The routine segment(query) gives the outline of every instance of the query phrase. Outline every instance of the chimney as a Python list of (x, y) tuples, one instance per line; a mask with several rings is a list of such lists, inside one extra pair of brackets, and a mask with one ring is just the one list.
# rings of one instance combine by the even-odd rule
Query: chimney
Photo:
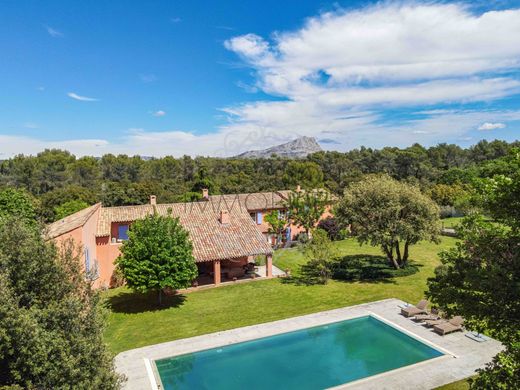
[(296, 188), (296, 192), (301, 192), (301, 186), (298, 184)]
[(229, 224), (230, 222), (230, 218), (229, 211), (227, 210), (221, 210), (220, 213), (220, 223), (224, 225)]
[(151, 205), (155, 205), (157, 204), (156, 200), (156, 196), (154, 195), (150, 195), (150, 203)]
[(205, 200), (209, 200), (209, 190), (207, 188), (203, 188), (205, 189), (202, 189), (202, 199)]

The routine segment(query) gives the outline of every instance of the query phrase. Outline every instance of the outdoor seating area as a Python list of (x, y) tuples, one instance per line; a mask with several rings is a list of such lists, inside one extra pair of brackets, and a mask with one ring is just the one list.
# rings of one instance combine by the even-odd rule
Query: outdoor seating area
[[(220, 279), (221, 283), (230, 282), (241, 280), (254, 279), (267, 276), (259, 273), (260, 272), (257, 265), (253, 262), (246, 261), (223, 261), (220, 270)], [(203, 263), (198, 265), (199, 271), (199, 275), (194, 282), (194, 287), (209, 285), (214, 285), (215, 273), (213, 266), (207, 266)]]
[(442, 336), (458, 331), (463, 331), (463, 327), (464, 319), (460, 316), (455, 316), (449, 319), (442, 318), (441, 313), (433, 307), (430, 312), (427, 311), (428, 301), (423, 299), (414, 306), (401, 307), (401, 315), (409, 318), (413, 321), (420, 323), (427, 328), (432, 328), (434, 332)]

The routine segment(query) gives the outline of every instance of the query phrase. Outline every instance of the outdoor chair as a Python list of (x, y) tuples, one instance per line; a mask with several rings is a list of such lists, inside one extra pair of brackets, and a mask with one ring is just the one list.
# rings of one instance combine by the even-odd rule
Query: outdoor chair
[(401, 309), (401, 314), (406, 317), (409, 317), (427, 313), (426, 311), (426, 307), (428, 303), (428, 301), (423, 299), (415, 306), (411, 306), (404, 308)]

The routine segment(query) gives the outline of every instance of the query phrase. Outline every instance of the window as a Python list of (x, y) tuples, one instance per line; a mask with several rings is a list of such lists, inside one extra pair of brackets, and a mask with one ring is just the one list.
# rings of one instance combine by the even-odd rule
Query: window
[(91, 267), (90, 262), (90, 256), (88, 247), (85, 247), (84, 251), (85, 261), (85, 272), (88, 274), (90, 270)]
[(262, 212), (258, 212), (256, 215), (257, 219), (257, 224), (262, 224), (263, 218)]
[(250, 215), (253, 221), (256, 221), (256, 214), (255, 212), (251, 212)]
[(129, 225), (125, 224), (127, 225), (119, 225), (118, 228), (118, 241), (121, 241), (128, 240), (128, 233)]

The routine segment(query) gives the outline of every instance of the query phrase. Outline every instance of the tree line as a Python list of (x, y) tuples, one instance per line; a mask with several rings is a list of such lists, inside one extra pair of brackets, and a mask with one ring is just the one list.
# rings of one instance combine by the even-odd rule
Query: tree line
[(77, 158), (69, 152), (61, 150), (46, 150), (34, 156), (20, 155), (0, 162), (0, 188), (13, 187), (26, 190), (34, 199), (40, 219), (44, 222), (51, 222), (95, 202), (102, 202), (106, 206), (115, 206), (147, 203), (151, 194), (156, 194), (159, 202), (176, 202), (200, 199), (202, 188), (208, 188), (212, 194), (224, 194), (278, 190), (284, 188), (292, 189), (298, 184), (305, 188), (323, 187), (340, 196), (347, 186), (362, 179), (365, 174), (384, 173), (395, 179), (417, 185), (442, 206), (452, 206), (466, 194), (475, 178), (491, 177), (504, 169), (499, 160), (510, 152), (512, 148), (520, 146), (520, 141), (510, 143), (496, 140), (491, 142), (482, 141), (466, 149), (452, 144), (441, 144), (428, 148), (415, 144), (407, 148), (386, 147), (380, 150), (363, 147), (346, 152), (323, 152), (315, 153), (302, 160), (292, 160), (275, 156), (269, 158), (251, 159), (199, 157), (169, 157), (146, 159), (136, 156), (106, 154), (100, 158), (88, 157)]

